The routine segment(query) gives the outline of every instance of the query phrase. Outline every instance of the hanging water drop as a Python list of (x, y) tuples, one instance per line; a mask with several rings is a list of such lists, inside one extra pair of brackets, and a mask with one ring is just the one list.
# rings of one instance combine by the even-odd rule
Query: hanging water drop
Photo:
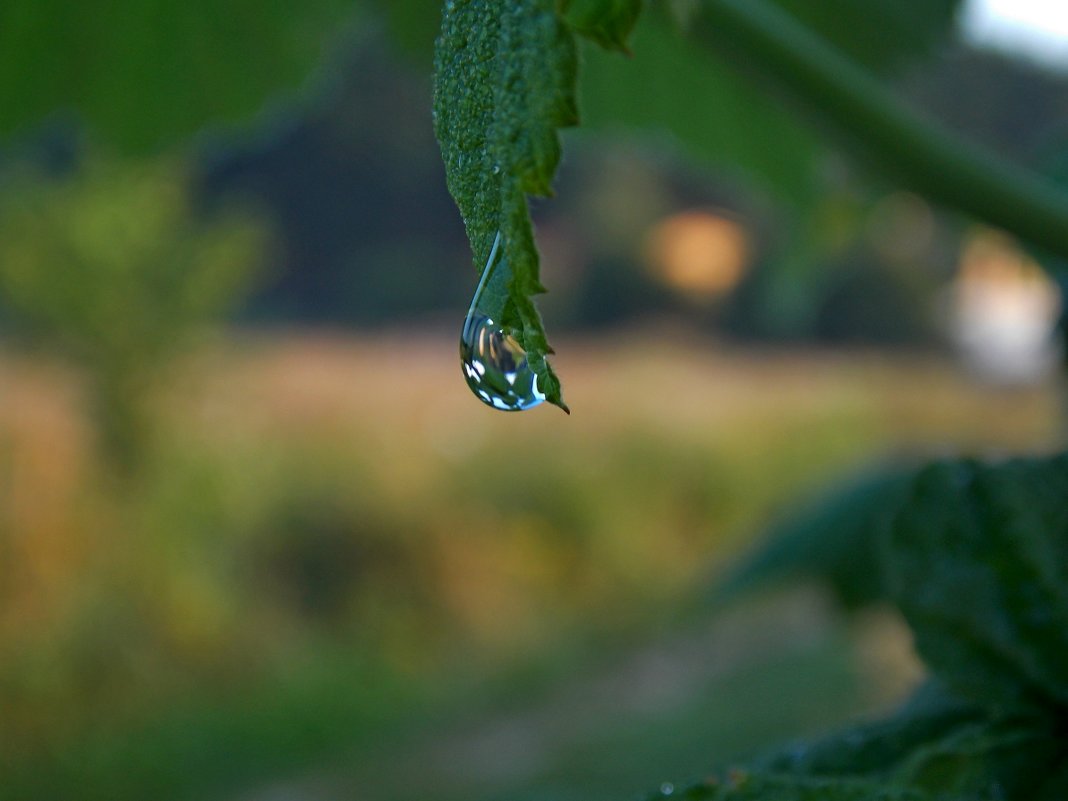
[(545, 401), (545, 395), (539, 390), (536, 374), (530, 369), (525, 351), (519, 343), (513, 331), (499, 323), (507, 298), (507, 271), (499, 268), (504, 261), (502, 236), (498, 231), (463, 326), (460, 342), (460, 355), (464, 378), (474, 394), (483, 402), (497, 409), (508, 411), (518, 411), (531, 408)]

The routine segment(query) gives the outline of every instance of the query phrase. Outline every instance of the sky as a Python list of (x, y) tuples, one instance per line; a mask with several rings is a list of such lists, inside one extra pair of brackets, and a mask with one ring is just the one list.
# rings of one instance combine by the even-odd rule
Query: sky
[(968, 0), (962, 21), (965, 35), (974, 41), (1025, 54), (1032, 58), (1068, 70), (1068, 3), (1063, 0)]

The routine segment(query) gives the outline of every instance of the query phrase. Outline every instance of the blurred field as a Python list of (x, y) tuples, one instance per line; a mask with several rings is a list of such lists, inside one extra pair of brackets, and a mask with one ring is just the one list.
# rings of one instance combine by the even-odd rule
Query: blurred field
[[(658, 631), (676, 629), (710, 574), (770, 518), (808, 490), (878, 459), (930, 453), (1047, 450), (1061, 438), (1060, 402), (1055, 389), (985, 390), (937, 358), (867, 352), (751, 351), (696, 339), (686, 331), (648, 331), (610, 339), (555, 342), (571, 418), (552, 408), (512, 415), (491, 412), (470, 396), (460, 376), (453, 332), (401, 330), (360, 338), (324, 334), (250, 335), (204, 347), (153, 390), (150, 454), (136, 476), (114, 476), (100, 460), (75, 372), (11, 353), (0, 361), (0, 753), (3, 798), (89, 798), (198, 798), (258, 784), (343, 757), (358, 767), (361, 744), (449, 718), (451, 709), (520, 695), (525, 682), (545, 687), (597, 652), (621, 653)], [(844, 657), (818, 625), (813, 641), (834, 665)], [(796, 718), (797, 730), (836, 717)], [(388, 797), (429, 797), (418, 781), (409, 794)], [(829, 694), (841, 670), (822, 675)], [(442, 785), (440, 798), (465, 796)]]

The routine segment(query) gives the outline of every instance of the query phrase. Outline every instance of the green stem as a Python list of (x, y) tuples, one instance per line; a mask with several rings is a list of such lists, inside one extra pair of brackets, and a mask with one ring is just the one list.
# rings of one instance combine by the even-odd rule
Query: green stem
[(932, 198), (1011, 232), (1068, 259), (1068, 195), (1047, 181), (954, 134), (902, 104), (884, 84), (767, 0), (705, 0), (694, 22), (694, 32), (720, 46), (726, 43), (741, 57), (767, 69), (791, 91), (849, 135), (883, 170), (888, 177)]

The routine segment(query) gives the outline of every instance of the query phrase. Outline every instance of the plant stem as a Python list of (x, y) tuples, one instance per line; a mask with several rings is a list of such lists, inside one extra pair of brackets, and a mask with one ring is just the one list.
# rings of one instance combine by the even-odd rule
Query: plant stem
[(720, 46), (726, 43), (741, 58), (768, 70), (798, 97), (846, 133), (881, 167), (888, 177), (934, 199), (1006, 230), (1068, 259), (1068, 194), (1048, 181), (955, 134), (904, 105), (877, 79), (767, 0), (705, 0), (693, 23), (696, 34)]

